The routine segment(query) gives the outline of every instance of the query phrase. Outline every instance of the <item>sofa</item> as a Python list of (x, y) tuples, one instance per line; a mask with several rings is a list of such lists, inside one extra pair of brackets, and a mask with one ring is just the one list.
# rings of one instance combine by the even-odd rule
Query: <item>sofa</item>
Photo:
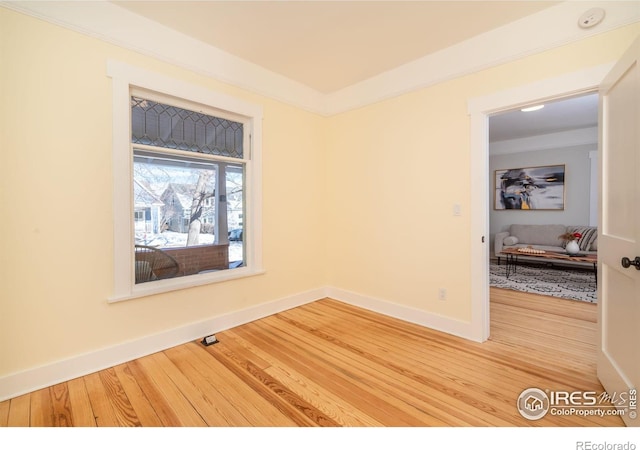
[[(566, 243), (560, 236), (566, 233), (571, 233), (578, 232), (583, 236), (577, 241), (580, 248), (580, 254), (597, 254), (597, 240), (598, 234), (597, 227), (587, 226), (569, 226), (556, 224), (544, 225), (512, 224), (507, 231), (500, 232), (496, 233), (494, 240), (494, 247), (495, 255), (498, 259), (498, 265), (500, 262), (503, 248), (510, 247), (530, 247), (547, 251), (564, 253)], [(581, 266), (588, 266), (592, 263), (577, 262), (572, 261), (563, 261), (562, 264)], [(528, 260), (541, 262), (539, 258), (523, 256), (519, 256), (519, 260)]]

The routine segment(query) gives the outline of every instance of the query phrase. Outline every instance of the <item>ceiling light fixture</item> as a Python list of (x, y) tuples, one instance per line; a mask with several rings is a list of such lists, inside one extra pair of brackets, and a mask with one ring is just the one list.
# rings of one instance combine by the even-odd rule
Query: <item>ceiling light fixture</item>
[(539, 110), (545, 107), (543, 106), (545, 105), (538, 105), (534, 106), (523, 108), (520, 110), (523, 112), (530, 112)]

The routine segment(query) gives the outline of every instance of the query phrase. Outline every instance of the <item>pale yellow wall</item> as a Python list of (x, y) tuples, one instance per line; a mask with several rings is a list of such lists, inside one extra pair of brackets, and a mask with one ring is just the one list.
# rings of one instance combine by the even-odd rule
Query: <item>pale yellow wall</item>
[[(467, 105), (469, 99), (614, 61), (640, 33), (638, 24), (450, 81), (330, 118), (328, 126), (328, 196), (330, 228), (329, 253), (329, 284), (349, 291), (466, 321), (471, 319), (470, 266), (470, 191), (476, 187), (470, 185), (468, 174), (470, 169), (470, 127)], [(448, 300), (444, 302), (438, 300), (438, 288), (447, 288)], [(454, 217), (452, 212), (454, 203), (461, 204), (462, 216)]]
[[(0, 126), (2, 173), (0, 177), (2, 216), (0, 223), (0, 377), (6, 375), (203, 320), (225, 313), (321, 287), (326, 284), (324, 229), (324, 132), (325, 118), (232, 87), (48, 23), (0, 8), (1, 81)], [(264, 107), (263, 144), (263, 246), (265, 275), (195, 288), (109, 305), (106, 301), (112, 290), (112, 266), (111, 79), (106, 76), (106, 60), (115, 59), (253, 102)]]

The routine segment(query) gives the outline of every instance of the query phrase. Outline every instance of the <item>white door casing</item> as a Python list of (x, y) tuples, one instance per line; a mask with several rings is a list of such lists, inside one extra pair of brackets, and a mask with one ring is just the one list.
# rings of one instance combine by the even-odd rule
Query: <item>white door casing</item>
[[(637, 266), (623, 267), (622, 258), (627, 257), (631, 262), (640, 255), (640, 40), (639, 38), (613, 68), (600, 86), (600, 211), (598, 246), (599, 269), (598, 274), (598, 354), (597, 365), (598, 377), (609, 395), (626, 393), (632, 400), (634, 389), (640, 388), (640, 257)], [(627, 409), (622, 417), (627, 426), (640, 426), (640, 409), (629, 400), (618, 406)]]
[(489, 230), (489, 196), (492, 180), (489, 174), (488, 122), (491, 115), (525, 106), (597, 91), (606, 74), (611, 70), (614, 64), (605, 64), (571, 73), (479, 97), (468, 100), (468, 110), (471, 121), (471, 185), (478, 187), (470, 190), (471, 242), (470, 257), (472, 314), (470, 336), (474, 341), (483, 342), (489, 338), (490, 330), (489, 301), (489, 265), (488, 260), (489, 254), (488, 245), (490, 241)]

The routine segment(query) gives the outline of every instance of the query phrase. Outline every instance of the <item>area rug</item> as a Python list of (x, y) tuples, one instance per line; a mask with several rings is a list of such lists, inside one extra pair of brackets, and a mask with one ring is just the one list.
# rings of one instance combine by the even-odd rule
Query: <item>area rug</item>
[(506, 278), (506, 267), (504, 263), (498, 265), (492, 262), (490, 266), (490, 286), (568, 299), (593, 303), (597, 302), (596, 284), (593, 270), (568, 268), (559, 266), (550, 267), (546, 265), (518, 263), (516, 274), (510, 272), (509, 279)]

